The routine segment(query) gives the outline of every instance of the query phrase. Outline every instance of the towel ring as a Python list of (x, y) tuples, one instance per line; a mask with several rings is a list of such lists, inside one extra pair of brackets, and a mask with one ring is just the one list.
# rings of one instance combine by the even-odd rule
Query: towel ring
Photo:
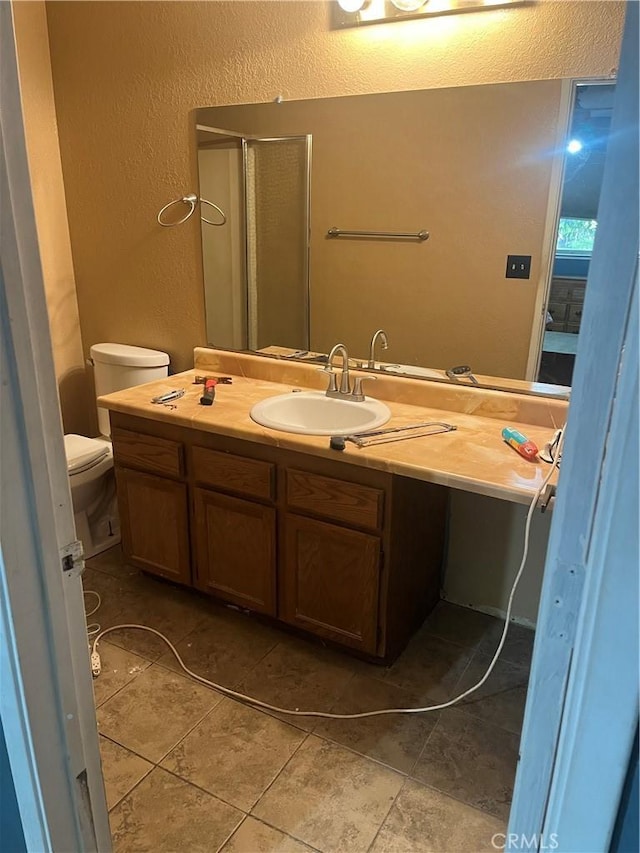
[(211, 225), (215, 227), (223, 226), (227, 220), (226, 216), (222, 210), (214, 203), (200, 197), (201, 206), (205, 204), (210, 206), (216, 210), (220, 215), (222, 217), (222, 221), (218, 222), (213, 222), (207, 219), (201, 215), (201, 221), (207, 224)]
[[(206, 204), (214, 208), (222, 217), (222, 221), (218, 222), (212, 222), (201, 215), (201, 221), (215, 227), (223, 226), (227, 221), (226, 216), (222, 210), (214, 203), (202, 198), (199, 199), (196, 194), (191, 193), (179, 199), (173, 200), (164, 206), (159, 212), (157, 216), (157, 220), (160, 225), (164, 227), (172, 227), (186, 222), (194, 212), (198, 201), (202, 204)], [(166, 222), (162, 220), (162, 215), (170, 206), (182, 203), (187, 204), (191, 207), (184, 217), (174, 222)]]
[[(164, 227), (172, 227), (186, 222), (194, 212), (198, 198), (195, 194), (189, 194), (187, 196), (171, 201), (160, 210), (157, 216), (157, 220), (160, 225)], [(189, 204), (190, 208), (184, 217), (174, 222), (168, 222), (162, 221), (162, 215), (169, 207), (180, 203)]]

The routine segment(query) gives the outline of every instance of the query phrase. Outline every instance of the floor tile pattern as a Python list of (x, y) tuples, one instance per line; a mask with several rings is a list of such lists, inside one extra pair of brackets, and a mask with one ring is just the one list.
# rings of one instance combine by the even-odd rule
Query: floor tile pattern
[[(94, 685), (104, 777), (115, 853), (216, 853), (462, 853), (494, 850), (491, 837), (505, 830), (511, 799), (534, 633), (511, 625), (504, 653), (481, 690), (450, 709), (422, 714), (388, 715), (349, 721), (290, 716), (247, 706), (187, 677), (161, 640), (132, 628), (111, 633), (100, 643), (103, 672)], [(251, 616), (143, 574), (125, 563), (118, 547), (89, 561), (84, 587), (101, 593), (102, 605), (93, 618), (105, 628), (124, 623), (146, 624), (168, 635), (191, 670), (207, 678), (281, 707), (350, 713), (383, 708), (427, 706), (458, 694), (480, 680), (500, 639), (503, 624), (498, 619), (441, 602), (392, 667), (378, 667), (276, 629)]]

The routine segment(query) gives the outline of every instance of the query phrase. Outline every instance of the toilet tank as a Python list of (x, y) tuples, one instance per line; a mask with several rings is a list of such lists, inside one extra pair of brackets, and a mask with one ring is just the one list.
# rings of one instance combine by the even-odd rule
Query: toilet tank
[[(168, 375), (169, 356), (165, 352), (133, 346), (111, 343), (102, 343), (91, 346), (90, 353), (94, 366), (94, 373), (96, 397), (164, 378)], [(110, 437), (110, 427), (108, 410), (97, 406), (100, 435)]]

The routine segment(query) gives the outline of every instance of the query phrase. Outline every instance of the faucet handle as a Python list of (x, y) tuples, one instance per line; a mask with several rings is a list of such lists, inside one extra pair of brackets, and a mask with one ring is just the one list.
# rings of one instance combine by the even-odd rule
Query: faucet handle
[(317, 368), (318, 371), (329, 375), (329, 384), (326, 393), (327, 395), (332, 394), (337, 394), (337, 381), (335, 372), (328, 366), (324, 366), (326, 367)]
[(359, 376), (355, 378), (353, 391), (351, 396), (354, 401), (359, 402), (364, 401), (365, 397), (364, 392), (363, 394), (362, 384), (364, 380), (371, 381), (376, 381), (376, 377), (372, 376)]

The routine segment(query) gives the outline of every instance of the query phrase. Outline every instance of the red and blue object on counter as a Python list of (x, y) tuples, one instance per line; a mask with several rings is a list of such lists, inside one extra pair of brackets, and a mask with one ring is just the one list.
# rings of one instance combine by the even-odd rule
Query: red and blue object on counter
[(516, 430), (510, 427), (505, 427), (502, 431), (502, 436), (505, 442), (513, 448), (522, 456), (529, 461), (533, 461), (537, 458), (538, 452), (538, 448), (534, 442), (528, 439), (522, 434)]

